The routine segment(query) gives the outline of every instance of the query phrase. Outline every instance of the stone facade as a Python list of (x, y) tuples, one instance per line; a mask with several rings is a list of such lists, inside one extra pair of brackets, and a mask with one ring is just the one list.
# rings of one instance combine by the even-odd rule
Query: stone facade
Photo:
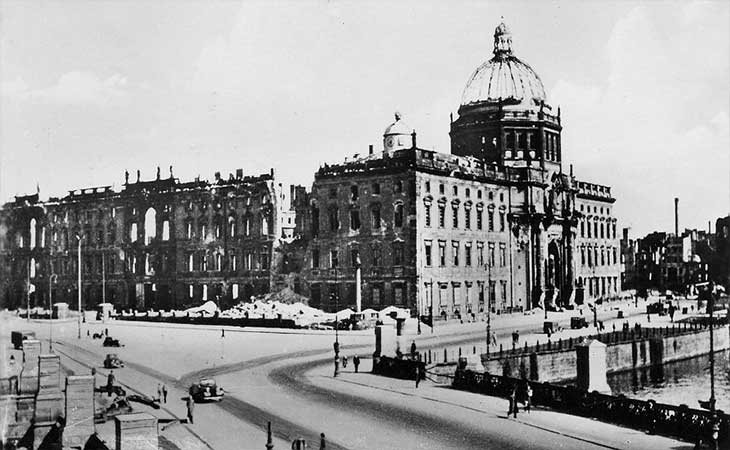
[(116, 192), (110, 186), (69, 191), (68, 196), (41, 201), (38, 195), (16, 197), (15, 201), (5, 204), (0, 212), (0, 296), (4, 307), (25, 307), (29, 290), (30, 305), (48, 308), (50, 284), (53, 291), (53, 302), (66, 302), (76, 309), (77, 299), (79, 246), (81, 257), (82, 308), (88, 309), (105, 300), (125, 309), (167, 309), (199, 304), (203, 301), (219, 299), (225, 303), (270, 291), (273, 254), (281, 236), (281, 194), (273, 173), (244, 177), (240, 170), (226, 180), (217, 173), (214, 181), (195, 180), (185, 183), (173, 177), (170, 167), (170, 177), (151, 180), (130, 181), (127, 173), (122, 189)]

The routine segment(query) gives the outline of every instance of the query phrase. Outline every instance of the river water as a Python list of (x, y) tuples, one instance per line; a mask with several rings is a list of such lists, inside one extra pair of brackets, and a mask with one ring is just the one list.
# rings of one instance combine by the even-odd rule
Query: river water
[[(710, 396), (710, 384), (709, 355), (703, 356), (666, 364), (660, 367), (639, 369), (608, 375), (608, 383), (612, 390), (614, 395), (623, 394), (628, 397), (646, 400), (652, 399), (659, 403), (678, 405), (685, 404), (694, 409), (699, 409), (698, 400), (708, 400)], [(730, 351), (715, 353), (715, 388), (716, 408), (730, 413)]]

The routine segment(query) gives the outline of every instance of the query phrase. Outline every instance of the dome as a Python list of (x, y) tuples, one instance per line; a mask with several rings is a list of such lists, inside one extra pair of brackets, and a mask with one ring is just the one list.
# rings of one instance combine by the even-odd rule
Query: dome
[(411, 145), (412, 139), (410, 135), (416, 131), (405, 124), (400, 113), (396, 111), (395, 116), (395, 121), (386, 128), (383, 137), (383, 144), (385, 152), (407, 148)]
[(477, 68), (468, 81), (462, 96), (462, 105), (467, 105), (479, 103), (496, 103), (506, 100), (513, 100), (524, 103), (531, 103), (530, 99), (538, 104), (546, 100), (545, 90), (542, 82), (539, 77), (529, 65), (512, 55), (511, 42), (511, 33), (505, 24), (501, 23), (495, 30), (494, 39), (494, 57)]
[(384, 136), (399, 135), (410, 135), (412, 131), (405, 123), (402, 119), (401, 113), (395, 111), (395, 121), (391, 124), (385, 129)]

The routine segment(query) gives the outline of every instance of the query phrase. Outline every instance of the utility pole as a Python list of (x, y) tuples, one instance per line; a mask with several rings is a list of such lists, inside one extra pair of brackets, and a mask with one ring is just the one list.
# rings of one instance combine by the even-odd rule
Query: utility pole
[(30, 322), (30, 279), (31, 259), (29, 255), (28, 259), (27, 270), (26, 289), (27, 311), (27, 321)]
[(339, 307), (338, 302), (339, 292), (339, 288), (337, 276), (337, 268), (335, 265), (334, 269), (335, 275), (335, 291), (331, 294), (334, 296), (336, 313), (335, 311), (335, 343), (333, 344), (334, 352), (334, 377), (337, 377), (339, 374), (339, 366), (340, 360), (339, 356), (338, 321), (338, 314), (337, 314)]
[(77, 263), (78, 265), (78, 310), (79, 314), (78, 323), (78, 339), (82, 338), (81, 337), (82, 309), (81, 311), (82, 297), (81, 272), (81, 268), (82, 264), (81, 259), (81, 245), (82, 237), (77, 234), (76, 237), (78, 241)]
[(49, 323), (49, 352), (53, 352), (52, 336), (53, 312), (52, 294), (53, 284), (57, 279), (57, 275), (53, 272), (53, 268), (52, 261), (49, 261), (50, 270), (49, 283), (49, 308), (50, 312)]
[(491, 261), (487, 261), (488, 280), (487, 289), (487, 344), (486, 353), (488, 359), (490, 354), (491, 336)]
[(102, 250), (102, 302), (106, 304), (106, 288), (105, 269), (105, 259), (106, 259), (105, 255)]

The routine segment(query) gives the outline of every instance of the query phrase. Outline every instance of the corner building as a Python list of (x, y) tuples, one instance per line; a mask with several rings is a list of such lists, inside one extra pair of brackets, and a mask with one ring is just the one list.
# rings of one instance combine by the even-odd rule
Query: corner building
[(531, 67), (513, 55), (511, 34), (503, 22), (495, 29), (493, 57), (478, 67), (466, 84), (456, 120), (451, 121), (451, 155), (418, 148), (416, 132), (396, 113), (395, 121), (384, 131), (382, 152), (373, 151), (340, 164), (326, 165), (317, 170), (312, 191), (305, 203), (298, 206), (302, 233), (308, 245), (303, 267), (313, 305), (330, 309), (355, 305), (355, 271), (361, 266), (363, 308), (397, 305), (441, 317), (475, 318), (490, 304), (493, 311), (511, 312), (542, 306), (554, 308), (591, 299), (609, 298), (620, 292), (619, 242), (612, 210), (614, 202), (610, 187), (578, 180), (571, 169), (564, 172), (560, 136), (562, 129), (560, 113), (548, 105), (542, 81)]

